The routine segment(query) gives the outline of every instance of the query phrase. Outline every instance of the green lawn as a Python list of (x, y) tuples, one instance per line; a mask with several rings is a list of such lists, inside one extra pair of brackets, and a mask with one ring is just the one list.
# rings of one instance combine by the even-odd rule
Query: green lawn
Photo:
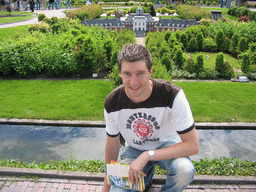
[(24, 25), (20, 26), (5, 28), (0, 28), (0, 41), (4, 40), (4, 39), (8, 38), (8, 36), (16, 34), (22, 34), (28, 32), (28, 29), (29, 25)]
[[(195, 61), (196, 61), (196, 57), (201, 54), (203, 54), (204, 62), (204, 67), (209, 68), (215, 68), (215, 64), (217, 55), (219, 53), (203, 52), (195, 52), (193, 53), (187, 53), (187, 57), (188, 56), (190, 55), (194, 60)], [(233, 57), (228, 54), (224, 54), (224, 59), (228, 61), (233, 67), (237, 69), (241, 69), (241, 64), (238, 59), (233, 58)], [(207, 55), (209, 56), (207, 59)]]
[(231, 20), (237, 21), (238, 19), (238, 17), (232, 16), (227, 14), (228, 10), (228, 8), (215, 8), (201, 7), (209, 11), (214, 10), (222, 11), (221, 12), (222, 17), (227, 18)]
[[(53, 81), (49, 80), (0, 80), (0, 112), (0, 118), (12, 118), (65, 120), (104, 120), (103, 113), (104, 100), (108, 93), (112, 90), (110, 81), (92, 80), (57, 80)], [(232, 121), (239, 122), (255, 122), (255, 114), (256, 102), (255, 98), (256, 88), (256, 83), (214, 82), (173, 82), (183, 88), (190, 103), (193, 114), (196, 122), (228, 122)]]
[[(2, 24), (16, 22), (24, 20), (30, 19), (36, 16), (35, 13), (29, 12), (18, 12), (14, 11), (16, 12), (11, 12), (11, 15), (27, 15), (25, 16), (9, 17), (0, 17), (0, 24)], [(0, 11), (0, 15), (8, 15), (10, 14), (6, 11)]]

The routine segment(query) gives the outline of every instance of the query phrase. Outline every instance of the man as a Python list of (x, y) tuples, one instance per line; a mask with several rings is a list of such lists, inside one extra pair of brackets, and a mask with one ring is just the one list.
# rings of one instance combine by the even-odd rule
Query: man
[[(182, 89), (172, 83), (151, 79), (152, 72), (153, 71), (151, 53), (143, 46), (135, 44), (125, 45), (118, 55), (119, 74), (123, 81), (123, 85), (115, 89), (107, 96), (104, 106), (104, 112), (106, 124), (107, 139), (105, 153), (105, 163), (109, 163), (112, 160), (117, 160), (120, 148), (120, 135), (125, 139), (126, 146), (121, 156), (121, 162), (129, 164), (129, 180), (133, 183), (138, 181), (138, 175), (145, 175), (145, 182), (146, 186), (150, 186), (154, 173), (154, 164), (157, 164), (168, 171), (166, 183), (161, 190), (164, 191), (182, 191), (193, 179), (195, 171), (192, 162), (188, 156), (197, 154), (199, 150), (199, 142), (189, 104)], [(130, 191), (128, 190), (112, 186), (110, 188), (105, 179), (103, 191)]]

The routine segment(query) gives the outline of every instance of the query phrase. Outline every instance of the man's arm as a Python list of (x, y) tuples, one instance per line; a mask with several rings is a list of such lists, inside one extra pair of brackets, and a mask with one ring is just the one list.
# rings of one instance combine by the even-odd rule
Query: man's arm
[[(197, 154), (199, 151), (199, 142), (197, 133), (195, 128), (192, 129), (192, 130), (186, 133), (180, 135), (182, 142), (178, 143), (166, 148), (162, 149), (155, 150), (154, 161), (158, 161), (177, 158), (181, 157), (185, 157)], [(147, 152), (147, 151), (143, 153), (134, 161), (134, 162), (130, 164), (129, 175), (129, 179), (133, 182), (138, 182), (138, 174), (145, 175), (142, 171), (143, 167), (146, 165), (149, 160), (150, 162), (150, 158)]]
[[(116, 161), (118, 157), (120, 146), (120, 140), (119, 135), (115, 137), (113, 137), (107, 136), (107, 138), (105, 150), (105, 164), (108, 164), (112, 160)], [(103, 192), (108, 192), (110, 189), (110, 185), (107, 184), (106, 177), (105, 177), (104, 181), (104, 185), (102, 191)]]

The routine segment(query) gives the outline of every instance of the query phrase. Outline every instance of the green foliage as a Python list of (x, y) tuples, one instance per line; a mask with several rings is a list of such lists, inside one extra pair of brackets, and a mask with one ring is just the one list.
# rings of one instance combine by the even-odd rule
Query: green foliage
[(185, 59), (183, 53), (184, 52), (180, 49), (178, 49), (175, 56), (175, 61), (176, 67), (177, 65), (179, 69), (183, 69), (183, 68), (185, 64)]
[(150, 12), (151, 16), (155, 17), (156, 16), (156, 12), (152, 4), (150, 7)]
[(210, 12), (204, 9), (199, 6), (197, 6), (183, 5), (181, 4), (176, 7), (176, 13), (183, 19), (197, 19), (195, 20), (200, 21), (202, 18), (211, 19), (211, 17), (212, 17)]
[(187, 34), (185, 32), (181, 33), (180, 40), (180, 42), (181, 42), (183, 46), (182, 47), (183, 50), (186, 50), (188, 42)]
[(223, 52), (228, 53), (230, 49), (231, 44), (231, 40), (227, 37), (224, 38), (223, 47)]
[(242, 72), (247, 73), (248, 73), (250, 68), (249, 69), (251, 62), (250, 61), (250, 57), (249, 53), (243, 53), (242, 56), (242, 61), (241, 68)]
[(219, 72), (219, 73), (221, 77), (224, 71), (224, 56), (222, 52), (220, 52), (217, 54), (216, 61), (215, 69)]
[(203, 55), (201, 54), (197, 56), (197, 61), (195, 65), (196, 72), (197, 76), (197, 78), (202, 71), (203, 71), (204, 63)]
[(247, 41), (245, 37), (241, 37), (240, 41), (239, 39), (238, 48), (238, 52), (241, 53), (245, 52), (247, 50), (248, 46)]
[(204, 51), (207, 52), (216, 52), (217, 51), (217, 47), (216, 43), (213, 38), (207, 37), (209, 38), (205, 38), (204, 41)]
[(38, 21), (41, 21), (45, 19), (46, 17), (47, 16), (43, 13), (40, 13), (38, 16)]
[(194, 52), (198, 51), (198, 44), (196, 38), (191, 38), (188, 44), (187, 51), (190, 52)]
[(230, 158), (222, 157), (223, 158), (209, 159), (211, 158), (200, 159), (200, 161), (196, 162), (197, 161), (193, 161), (195, 168), (196, 166), (197, 174), (204, 175), (227, 175), (232, 176), (230, 175), (237, 176), (255, 176), (256, 172), (256, 162), (252, 162), (246, 161), (239, 159)]
[(238, 50), (239, 36), (237, 34), (233, 34), (231, 41), (231, 45), (230, 50), (231, 54), (235, 56), (238, 54)]
[(224, 42), (225, 36), (223, 31), (221, 30), (217, 32), (215, 39), (218, 51), (223, 52), (224, 50), (224, 46), (225, 48)]
[(198, 45), (198, 50), (200, 51), (204, 51), (204, 46), (203, 48), (204, 44), (204, 37), (202, 33), (198, 33), (196, 36), (196, 38)]
[(166, 67), (167, 71), (171, 71), (172, 69), (171, 60), (166, 56), (164, 56), (161, 60), (162, 65), (164, 65)]
[(190, 74), (191, 72), (191, 74), (196, 72), (196, 67), (194, 59), (191, 57), (190, 57), (186, 60), (186, 64), (185, 68)]
[(226, 79), (232, 79), (230, 78), (234, 77), (235, 73), (233, 68), (228, 61), (225, 61), (224, 64), (223, 68), (224, 66), (224, 68), (222, 76)]

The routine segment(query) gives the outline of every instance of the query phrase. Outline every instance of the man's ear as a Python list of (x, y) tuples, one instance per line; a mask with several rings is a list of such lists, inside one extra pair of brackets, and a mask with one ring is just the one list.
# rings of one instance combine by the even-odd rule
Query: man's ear
[(152, 66), (149, 72), (150, 72), (150, 78), (153, 72), (153, 66)]

